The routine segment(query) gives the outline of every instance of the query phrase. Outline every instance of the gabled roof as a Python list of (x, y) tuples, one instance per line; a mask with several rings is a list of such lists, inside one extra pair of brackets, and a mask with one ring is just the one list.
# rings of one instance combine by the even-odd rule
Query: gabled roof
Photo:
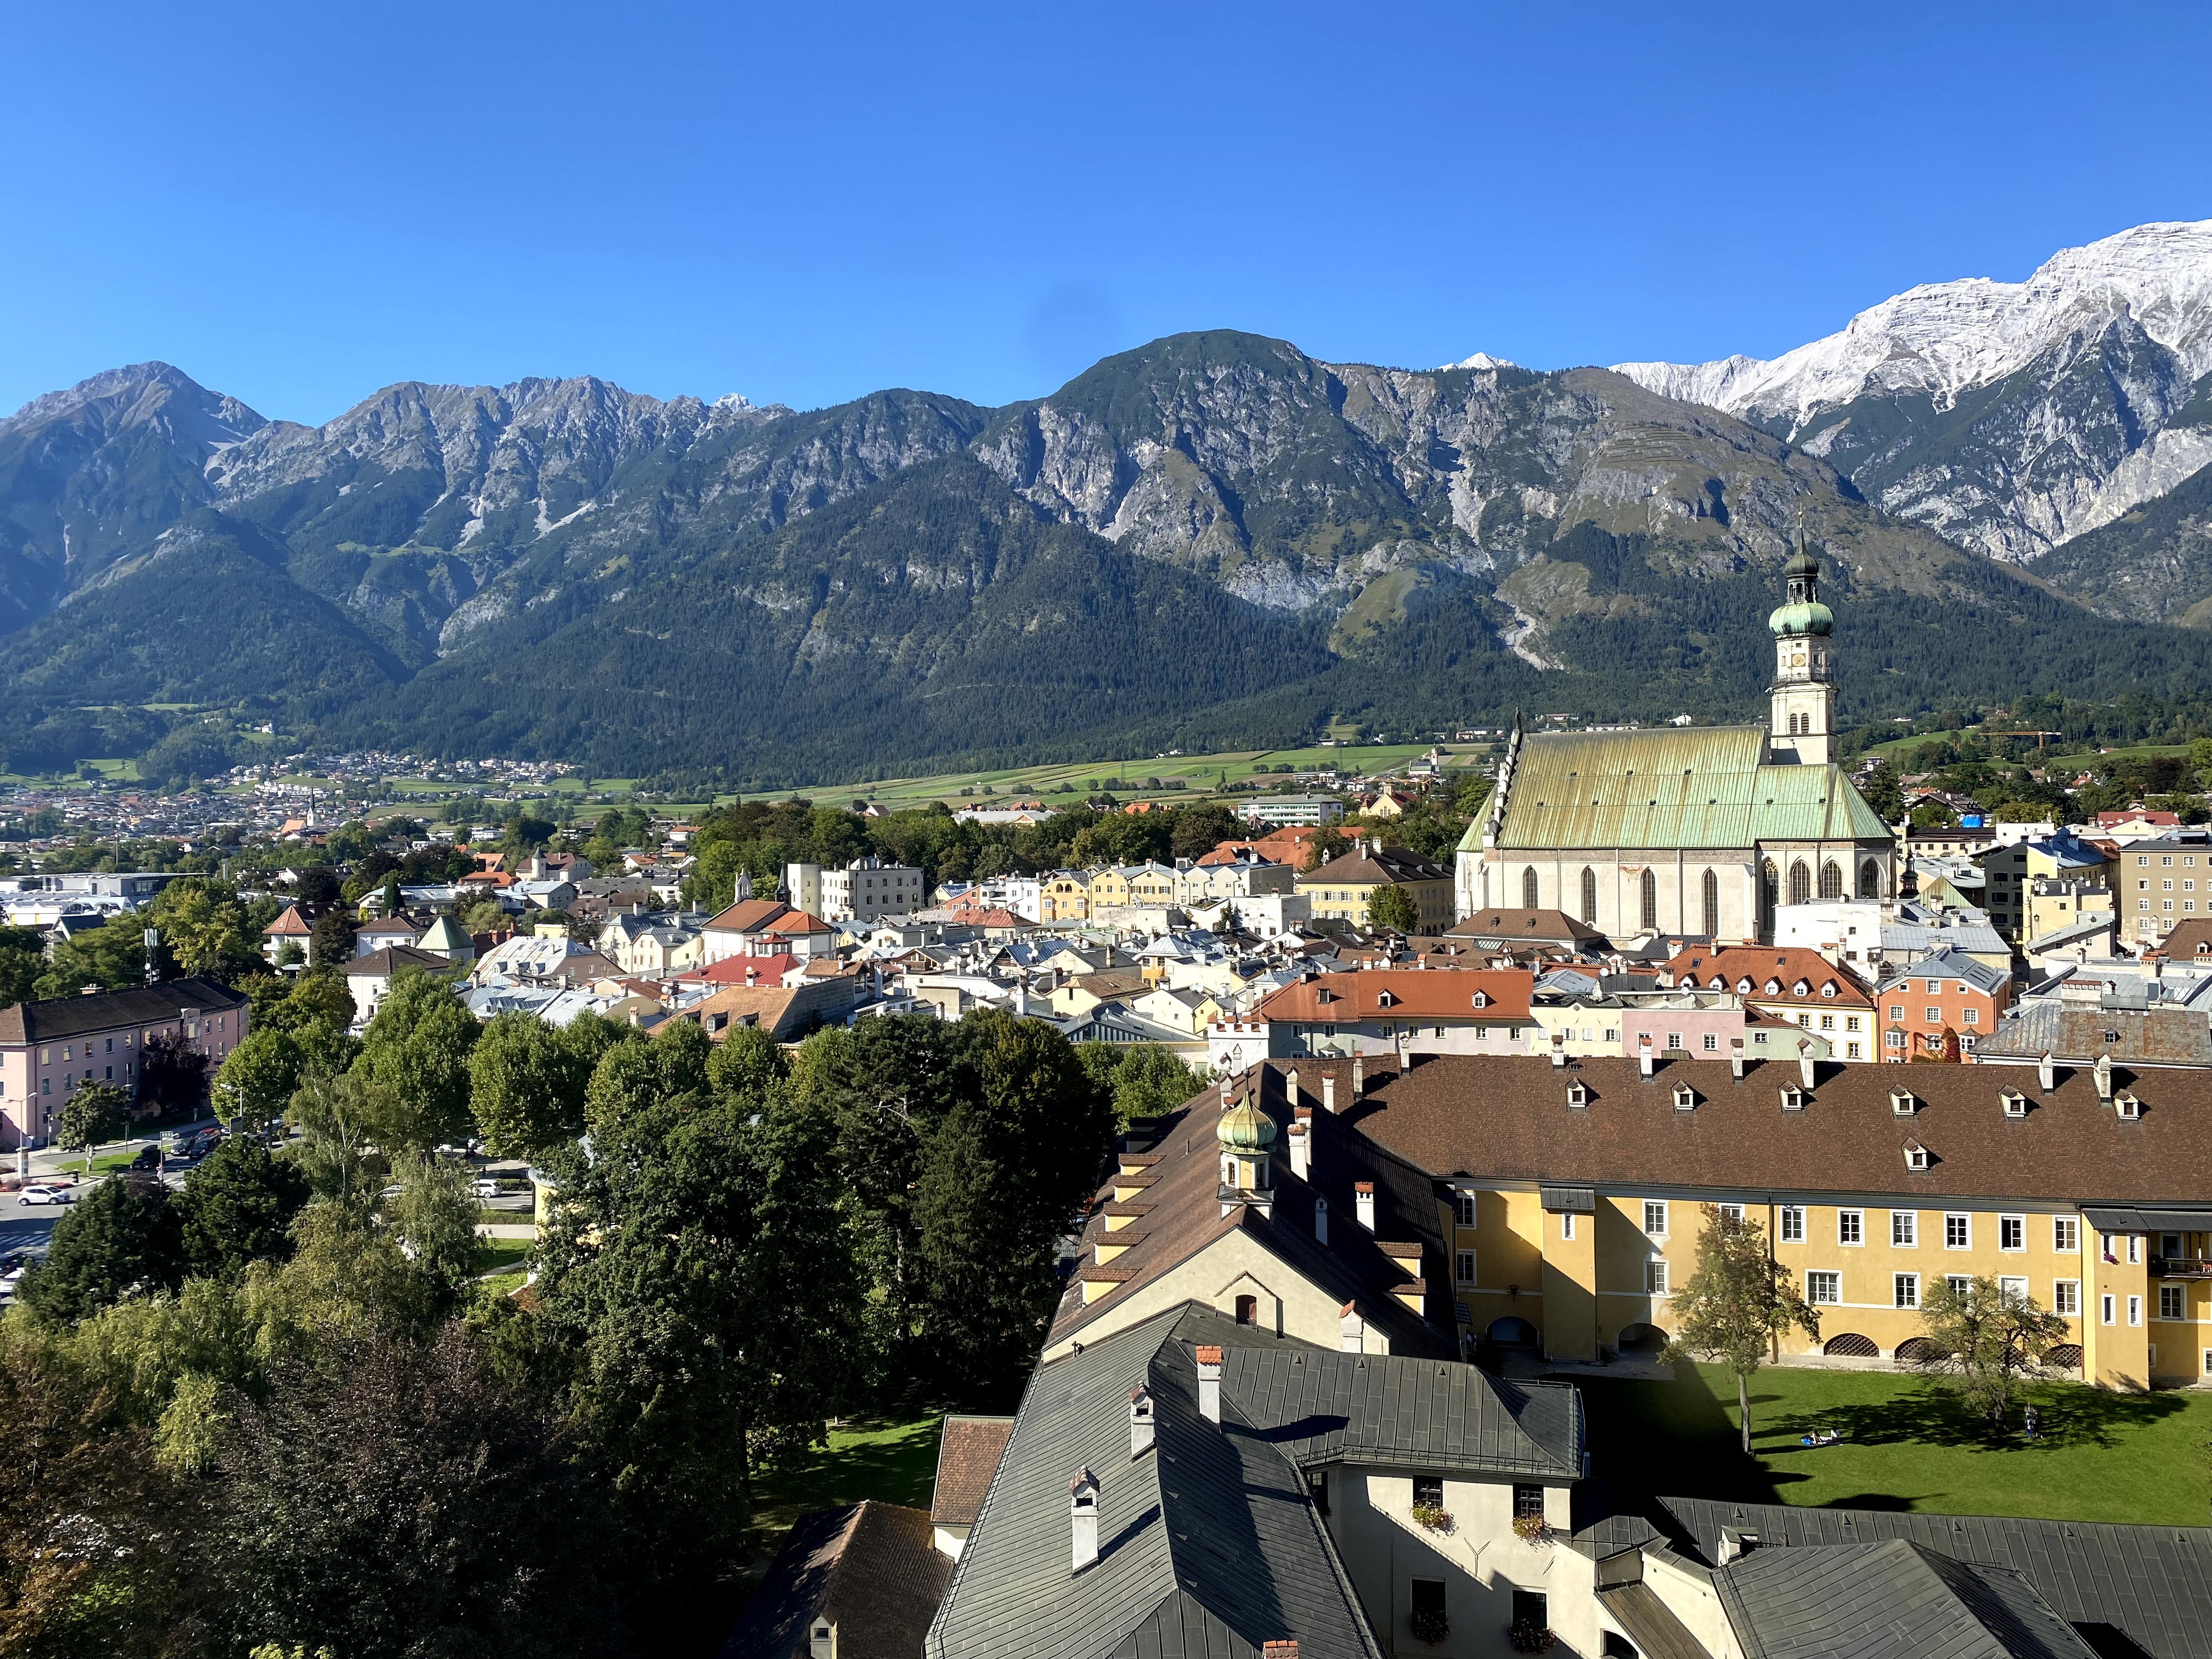
[(281, 938), (303, 938), (312, 935), (312, 927), (301, 915), (298, 906), (291, 903), (264, 931), (264, 937)]
[(750, 933), (764, 931), (769, 924), (792, 910), (789, 905), (773, 899), (749, 899), (737, 902), (703, 924), (705, 931)]
[(189, 976), (147, 987), (27, 1002), (0, 1010), (0, 1044), (56, 1041), (84, 1033), (162, 1024), (175, 1020), (184, 1008), (222, 1013), (245, 1006), (247, 998), (211, 980)]
[(933, 1523), (942, 1526), (966, 1526), (974, 1523), (1016, 1421), (1012, 1416), (980, 1416), (948, 1414), (943, 1424), (930, 1512)]
[[(1903, 987), (1904, 981), (1913, 978), (1954, 981), (1984, 994), (1993, 994), (2008, 984), (2010, 975), (1948, 945), (1935, 951), (1901, 966), (1878, 988), (1882, 994)], [(2109, 915), (2105, 925), (2111, 926)]]
[(1577, 943), (1587, 941), (1603, 942), (1605, 936), (1597, 929), (1557, 909), (1498, 908), (1478, 912), (1447, 930), (1447, 937), (1468, 938), (1502, 945), (1520, 941)]
[(410, 945), (389, 945), (346, 961), (340, 969), (345, 978), (387, 977), (411, 967), (434, 973), (447, 970), (455, 966), (445, 957)]
[(810, 1626), (817, 1616), (835, 1625), (839, 1652), (870, 1659), (876, 1656), (918, 1655), (949, 1577), (951, 1563), (933, 1547), (930, 1516), (923, 1510), (871, 1500), (799, 1517), (721, 1649), (721, 1659), (802, 1659), (809, 1651)]
[(1771, 1553), (1900, 1539), (1973, 1565), (2011, 1569), (2024, 1577), (2059, 1617), (2075, 1626), (2108, 1632), (2107, 1653), (2140, 1652), (2155, 1659), (2197, 1659), (2212, 1650), (2212, 1528), (2157, 1526), (1736, 1503), (1666, 1497), (1658, 1501), (1670, 1530), (1711, 1565), (1717, 1565), (1723, 1529), (1758, 1535), (1751, 1561)]
[(1765, 765), (1766, 734), (1763, 728), (1746, 726), (1614, 732), (1534, 734), (1522, 738), (1510, 778), (1497, 843), (1501, 849), (1739, 849), (1776, 840), (1890, 842), (1890, 832), (1836, 764)]
[(1759, 1000), (1830, 1003), (1855, 1006), (1871, 1006), (1872, 994), (1856, 975), (1832, 963), (1807, 946), (1702, 946), (1678, 953), (1661, 971), (1678, 986), (1736, 991), (1747, 981), (1751, 989), (1742, 994)]
[(1975, 1049), (1978, 1060), (2038, 1058), (2047, 1052), (2062, 1060), (2093, 1062), (2097, 1055), (2110, 1053), (2115, 1063), (2195, 1068), (2212, 1066), (2212, 1032), (2202, 1011), (2179, 1007), (2142, 1008), (2075, 1006), (2046, 997), (2035, 997), (2020, 1005), (2002, 1018), (1994, 1031), (1980, 1038)]
[(1401, 848), (1386, 847), (1347, 852), (1296, 878), (1299, 887), (1334, 883), (1346, 884), (1393, 884), (1450, 880), (1452, 872), (1447, 866), (1418, 854)]
[(1370, 1019), (1443, 1018), (1503, 1021), (1528, 1018), (1532, 978), (1528, 970), (1442, 970), (1380, 969), (1327, 974), (1289, 984), (1268, 995), (1257, 1009), (1260, 1018), (1315, 1023), (1355, 1023)]

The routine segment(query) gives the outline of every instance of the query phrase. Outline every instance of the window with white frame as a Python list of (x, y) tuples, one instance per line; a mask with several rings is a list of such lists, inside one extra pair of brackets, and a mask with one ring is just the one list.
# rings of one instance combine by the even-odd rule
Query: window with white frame
[(1741, 1203), (1733, 1202), (1722, 1202), (1717, 1206), (1720, 1214), (1731, 1223), (1740, 1224), (1744, 1220), (1745, 1208)]
[(2130, 1327), (2139, 1327), (2142, 1322), (2142, 1297), (2138, 1295), (2130, 1295), (2127, 1298), (2127, 1322)]
[(1655, 1296), (1668, 1295), (1668, 1265), (1665, 1260), (1654, 1258), (1646, 1262), (1647, 1292)]
[(1787, 1205), (1783, 1206), (1780, 1214), (1780, 1236), (1782, 1242), (1802, 1243), (1806, 1237), (1806, 1212), (1803, 1206)]
[(1838, 1211), (1838, 1242), (1840, 1246), (1853, 1247), (1863, 1245), (1863, 1212), (1857, 1209)]
[(1664, 1237), (1668, 1230), (1668, 1205), (1664, 1200), (1646, 1200), (1643, 1204), (1644, 1218), (1643, 1230), (1650, 1236)]
[(2180, 1285), (2163, 1285), (2159, 1287), (2159, 1318), (2163, 1321), (2181, 1321), (2186, 1318), (2186, 1288)]
[(1476, 1253), (1472, 1250), (1460, 1250), (1455, 1253), (1455, 1278), (1457, 1282), (1463, 1285), (1472, 1285), (1476, 1282)]
[(1944, 1278), (1947, 1287), (1953, 1295), (1965, 1295), (1971, 1288), (1973, 1280), (1970, 1275), (1949, 1274)]
[(1476, 1195), (1474, 1192), (1462, 1190), (1455, 1195), (1455, 1224), (1465, 1228), (1476, 1226)]
[(2109, 1293), (2100, 1296), (2100, 1323), (2108, 1327), (2115, 1324), (2115, 1297)]
[(2024, 1277), (2006, 1276), (1999, 1278), (1998, 1284), (2001, 1300), (2011, 1304), (2025, 1304), (2028, 1298), (2028, 1280)]
[(1944, 1220), (1944, 1248), (1950, 1249), (1965, 1249), (1972, 1248), (1972, 1219), (1970, 1214), (1959, 1212), (1946, 1213)]
[(1577, 1237), (1577, 1215), (1572, 1212), (1563, 1212), (1560, 1216), (1561, 1226), (1561, 1238), (1565, 1241), (1573, 1241)]
[(1891, 1244), (1898, 1248), (1917, 1248), (1917, 1211), (1892, 1211), (1891, 1215)]
[(1841, 1303), (1840, 1273), (1830, 1270), (1814, 1270), (1808, 1273), (1806, 1295), (1808, 1304), (1833, 1306)]
[(2003, 1215), (1999, 1218), (1999, 1248), (2002, 1252), (2018, 1252), (2026, 1249), (2026, 1217), (2022, 1215)]
[(1899, 1309), (1916, 1309), (1919, 1304), (1919, 1276), (1916, 1273), (1900, 1273), (1893, 1274), (1893, 1305)]
[(2080, 1281), (2072, 1279), (2053, 1280), (2052, 1311), (2063, 1316), (2078, 1316), (2080, 1310)]
[(2125, 1261), (2131, 1265), (2139, 1264), (2142, 1259), (2142, 1235), (2130, 1233), (2125, 1237)]

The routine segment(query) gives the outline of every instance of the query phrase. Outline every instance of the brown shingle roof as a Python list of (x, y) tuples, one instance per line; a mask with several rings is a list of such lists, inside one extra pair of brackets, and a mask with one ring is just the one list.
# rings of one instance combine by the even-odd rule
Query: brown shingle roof
[(1389, 884), (1450, 880), (1452, 872), (1436, 861), (1402, 848), (1381, 848), (1370, 852), (1348, 852), (1297, 878), (1299, 887), (1331, 882), (1349, 884)]
[(1593, 941), (1604, 942), (1604, 935), (1597, 929), (1557, 909), (1515, 908), (1482, 910), (1448, 929), (1448, 936), (1487, 939), (1569, 942)]
[(934, 1524), (972, 1526), (1013, 1427), (1013, 1417), (948, 1415), (944, 1422), (930, 1514)]
[(799, 1517), (722, 1648), (722, 1659), (801, 1659), (808, 1651), (809, 1626), (817, 1616), (835, 1625), (838, 1651), (867, 1659), (909, 1655), (918, 1659), (951, 1571), (951, 1560), (933, 1548), (931, 1518), (924, 1510), (871, 1500)]
[[(1719, 1067), (1688, 1060), (1661, 1065), (1650, 1080), (1628, 1059), (1585, 1058), (1568, 1074), (1541, 1057), (1431, 1056), (1404, 1073), (1370, 1061), (1365, 1099), (1342, 1115), (1357, 1132), (1432, 1175), (1614, 1187), (1672, 1187), (1764, 1193), (1833, 1193), (2039, 1201), (2199, 1202), (2212, 1188), (2212, 1070), (2115, 1071), (2115, 1086), (2141, 1097), (2141, 1119), (2125, 1122), (2099, 1099), (2087, 1071), (2061, 1066), (2055, 1090), (2044, 1092), (2032, 1068), (1950, 1065), (1821, 1066), (1802, 1111), (1782, 1110), (1778, 1088), (1798, 1079), (1795, 1065), (1753, 1064), (1740, 1083)], [(2016, 1088), (2030, 1098), (2025, 1117), (2007, 1118), (1998, 1095)], [(1927, 1171), (1908, 1171), (1903, 1152), (1913, 1140), (1934, 1154)], [(1698, 1092), (1694, 1110), (1674, 1109), (1672, 1086), (1686, 1079)], [(1587, 1109), (1570, 1109), (1564, 1094), (1571, 1074), (1589, 1090)], [(1918, 1104), (1909, 1116), (1893, 1113), (1891, 1091), (1908, 1090)]]
[(344, 962), (340, 971), (345, 977), (387, 977), (410, 967), (429, 972), (448, 971), (455, 965), (443, 957), (408, 945), (389, 945)]

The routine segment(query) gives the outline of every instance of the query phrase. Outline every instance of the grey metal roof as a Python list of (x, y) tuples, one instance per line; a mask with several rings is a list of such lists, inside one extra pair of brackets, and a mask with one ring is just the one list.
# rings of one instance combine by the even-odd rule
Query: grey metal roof
[(1748, 1659), (2095, 1659), (2094, 1650), (2044, 1601), (2024, 1576), (2006, 1567), (1976, 1566), (1900, 1538), (1862, 1544), (1754, 1550), (1715, 1576), (1722, 1603)]
[(1639, 1654), (1649, 1659), (1711, 1659), (1707, 1650), (1646, 1583), (1640, 1581), (1600, 1589), (1596, 1594), (1601, 1605), (1632, 1640)]
[(1342, 1462), (1530, 1475), (1555, 1481), (1581, 1478), (1583, 1430), (1578, 1389), (1563, 1383), (1515, 1384), (1466, 1364), (1407, 1357), (1237, 1346), (1224, 1352), (1223, 1387), (1249, 1423), (1299, 1467)]
[(2154, 1233), (2160, 1231), (2212, 1231), (2212, 1210), (2202, 1209), (2125, 1208), (2086, 1207), (2082, 1212), (2093, 1227), (2103, 1233)]
[[(1225, 1399), (1221, 1425), (1207, 1423), (1197, 1412), (1194, 1345), (1311, 1349), (1188, 1304), (1040, 1367), (1032, 1377), (1008, 1444), (925, 1646), (933, 1659), (1020, 1656), (1024, 1659), (1141, 1654), (1151, 1659), (1255, 1659), (1266, 1640), (1296, 1638), (1304, 1659), (1380, 1659), (1350, 1581), (1311, 1506), (1301, 1473)], [(1085, 1467), (1100, 1480), (1100, 1559), (1079, 1575), (1069, 1571), (1069, 1480)], [(1129, 1390), (1142, 1382), (1155, 1399), (1155, 1449), (1133, 1460), (1127, 1425)]]
[(0, 1012), (0, 1043), (52, 1042), (80, 1034), (167, 1023), (177, 1019), (185, 1008), (221, 1013), (243, 1007), (247, 1000), (244, 995), (207, 978), (185, 977), (145, 987), (22, 1003)]
[(2153, 1659), (2197, 1659), (2212, 1651), (2212, 1528), (2184, 1528), (1785, 1506), (1669, 1498), (1659, 1500), (1664, 1512), (1710, 1565), (1716, 1561), (1723, 1528), (1758, 1533), (1760, 1553), (1781, 1547), (1826, 1546), (1902, 1538), (1975, 1565), (2010, 1568), (2022, 1574), (2058, 1614), (2086, 1634), (2112, 1638), (2100, 1643), (2107, 1653), (2126, 1654), (2126, 1641)]
[(2087, 1060), (2107, 1052), (2120, 1064), (2212, 1066), (2212, 1030), (2202, 1012), (2166, 1007), (2136, 1010), (2061, 1005), (2056, 999), (2035, 998), (2001, 1018), (1996, 1030), (1977, 1042), (1977, 1059), (2037, 1057), (2049, 1052), (2062, 1060)]

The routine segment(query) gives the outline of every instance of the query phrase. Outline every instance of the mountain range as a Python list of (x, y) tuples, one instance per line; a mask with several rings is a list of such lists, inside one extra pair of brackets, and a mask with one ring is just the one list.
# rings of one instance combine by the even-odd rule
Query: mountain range
[(1284, 341), (1225, 331), (1177, 336), (1104, 360), (1048, 397), (997, 409), (902, 389), (818, 410), (636, 395), (592, 378), (386, 388), (320, 428), (274, 421), (159, 362), (107, 372), (0, 420), (0, 745), (15, 769), (138, 752), (185, 776), (236, 749), (228, 734), (260, 722), (323, 746), (569, 758), (599, 775), (671, 774), (762, 786), (1030, 757), (1295, 743), (1335, 719), (1418, 732), (1534, 708), (1741, 719), (1754, 709), (1769, 666), (1762, 623), (1797, 525), (1827, 562), (1850, 720), (2047, 690), (2081, 696), (2191, 695), (2211, 671), (2212, 224), (2147, 226), (2056, 257), (2022, 284), (1964, 282), (1911, 290), (1780, 359), (1531, 372), (1485, 354), (1430, 372), (1316, 361)]

